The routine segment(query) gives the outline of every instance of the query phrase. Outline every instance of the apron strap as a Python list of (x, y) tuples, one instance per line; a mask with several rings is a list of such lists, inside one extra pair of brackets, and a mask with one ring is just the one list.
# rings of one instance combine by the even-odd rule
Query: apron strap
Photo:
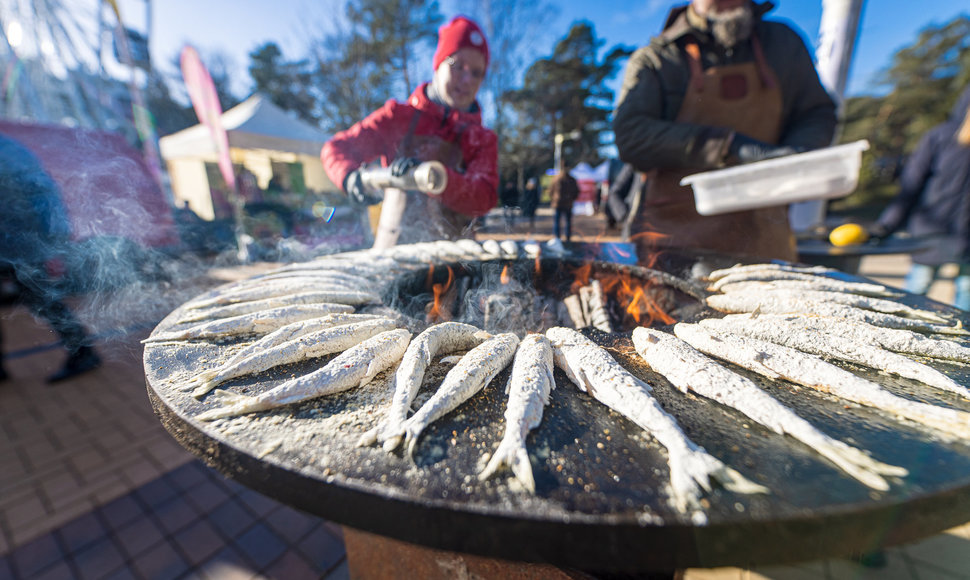
[(765, 58), (762, 46), (757, 35), (752, 34), (752, 46), (759, 73), (763, 86), (769, 89), (775, 88), (776, 84), (774, 76), (768, 72), (770, 69)]
[[(690, 69), (690, 82), (694, 91), (703, 91), (703, 69), (699, 47), (696, 42), (690, 42), (684, 47), (688, 57), (688, 62)], [(775, 88), (776, 82), (772, 74), (768, 73), (770, 69), (767, 63), (764, 53), (762, 45), (757, 35), (752, 34), (751, 41), (756, 64), (763, 86), (770, 89)]]
[(688, 42), (685, 47), (688, 58), (688, 63), (690, 67), (690, 82), (692, 87), (695, 91), (702, 92), (704, 86), (703, 69), (699, 47), (696, 42)]

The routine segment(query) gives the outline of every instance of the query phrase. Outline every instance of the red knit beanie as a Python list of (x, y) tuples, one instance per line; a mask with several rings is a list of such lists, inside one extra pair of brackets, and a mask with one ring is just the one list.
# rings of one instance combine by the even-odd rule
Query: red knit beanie
[(436, 70), (445, 59), (466, 46), (480, 50), (484, 56), (486, 68), (489, 61), (489, 49), (484, 35), (477, 24), (464, 16), (458, 16), (439, 28), (439, 38), (437, 47), (433, 57), (433, 69)]

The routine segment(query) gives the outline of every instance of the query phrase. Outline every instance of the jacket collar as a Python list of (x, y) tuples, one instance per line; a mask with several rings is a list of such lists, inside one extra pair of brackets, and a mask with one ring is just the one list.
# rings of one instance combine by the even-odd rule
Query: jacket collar
[[(672, 41), (689, 34), (705, 40), (708, 36), (708, 32), (692, 26), (688, 17), (688, 11), (690, 3), (677, 6), (671, 9), (665, 22), (661, 36), (668, 41)], [(756, 22), (761, 20), (765, 14), (772, 10), (775, 6), (771, 1), (759, 2), (752, 1), (753, 12)]]

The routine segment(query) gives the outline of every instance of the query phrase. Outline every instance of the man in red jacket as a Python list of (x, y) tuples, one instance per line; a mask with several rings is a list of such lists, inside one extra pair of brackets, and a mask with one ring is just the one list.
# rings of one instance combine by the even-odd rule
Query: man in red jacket
[(498, 187), (497, 138), (494, 132), (482, 126), (481, 111), (476, 97), (487, 70), (489, 55), (487, 43), (480, 28), (468, 18), (457, 16), (439, 29), (439, 40), (433, 59), (434, 76), (431, 82), (420, 85), (405, 103), (389, 100), (382, 107), (348, 129), (335, 135), (322, 149), (321, 158), (329, 178), (346, 192), (352, 204), (363, 207), (380, 203), (381, 193), (365, 186), (360, 173), (364, 166), (377, 160), (399, 177), (423, 161), (438, 160), (446, 166), (448, 175), (447, 187), (440, 196), (409, 193), (398, 243), (475, 237), (471, 226), (475, 217), (484, 215), (496, 204)]

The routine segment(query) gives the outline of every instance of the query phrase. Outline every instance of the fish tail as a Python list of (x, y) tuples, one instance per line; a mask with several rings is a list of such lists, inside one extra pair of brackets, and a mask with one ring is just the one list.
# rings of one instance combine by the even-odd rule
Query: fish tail
[(373, 428), (362, 434), (358, 441), (356, 445), (358, 447), (368, 447), (374, 445), (377, 441), (380, 428), (379, 426)]
[(384, 439), (382, 446), (385, 451), (390, 453), (396, 449), (402, 442), (405, 438), (400, 434), (394, 434)]
[(233, 393), (223, 390), (216, 390), (214, 397), (217, 402), (223, 405), (202, 413), (196, 417), (197, 420), (206, 421), (252, 413), (272, 408), (272, 404), (251, 396)]
[[(753, 482), (701, 448), (693, 448), (676, 463), (671, 459), (671, 481), (674, 501), (683, 510), (689, 507), (696, 508), (700, 507), (698, 494), (701, 489), (710, 493), (712, 480), (717, 482), (726, 489), (733, 492), (746, 494), (761, 493), (770, 493), (769, 489)], [(678, 477), (673, 476), (678, 468), (683, 471)]]
[(526, 448), (518, 445), (513, 442), (507, 444), (504, 440), (492, 456), (485, 468), (478, 476), (479, 481), (484, 481), (493, 475), (500, 467), (509, 466), (517, 480), (530, 492), (535, 493), (535, 484), (530, 460)]
[(420, 424), (412, 424), (406, 427), (404, 435), (404, 441), (407, 446), (407, 457), (413, 461), (414, 453), (419, 437), (423, 430), (424, 426)]
[(812, 443), (818, 452), (838, 466), (851, 476), (870, 488), (883, 491), (888, 490), (890, 486), (883, 476), (904, 476), (909, 473), (905, 468), (879, 462), (860, 450), (835, 440)]
[(209, 392), (218, 385), (215, 381), (204, 380), (199, 382), (197, 387), (191, 392), (192, 396), (196, 398), (200, 398)]

